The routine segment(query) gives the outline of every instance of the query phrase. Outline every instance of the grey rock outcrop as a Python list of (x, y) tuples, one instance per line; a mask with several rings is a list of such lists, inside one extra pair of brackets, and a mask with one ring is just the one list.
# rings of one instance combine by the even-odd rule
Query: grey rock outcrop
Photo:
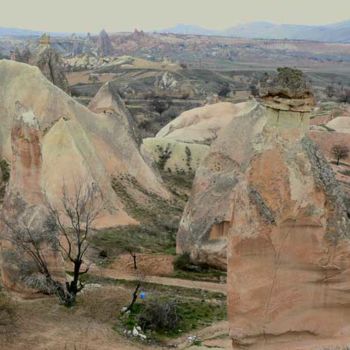
[(108, 56), (113, 54), (113, 47), (109, 36), (105, 30), (102, 30), (99, 35), (98, 38), (97, 43), (99, 54), (103, 56)]

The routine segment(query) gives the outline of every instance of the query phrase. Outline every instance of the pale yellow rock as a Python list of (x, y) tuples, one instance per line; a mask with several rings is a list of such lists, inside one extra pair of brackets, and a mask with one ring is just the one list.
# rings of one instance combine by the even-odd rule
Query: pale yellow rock
[[(121, 176), (133, 179), (125, 185), (125, 189), (138, 201), (138, 193), (132, 186), (136, 182), (146, 190), (166, 200), (170, 196), (161, 181), (143, 159), (130, 133), (128, 118), (120, 109), (118, 116), (107, 114), (96, 114), (78, 103), (44, 77), (38, 68), (17, 62), (2, 60), (0, 64), (0, 159), (5, 159), (11, 166), (10, 180), (6, 190), (2, 212), (8, 220), (18, 221), (22, 218), (27, 222), (37, 225), (35, 230), (39, 231), (44, 225), (45, 218), (48, 214), (48, 204), (59, 209), (62, 205), (63, 189), (65, 185), (68, 195), (74, 196), (77, 186), (87, 186), (93, 183), (100, 189), (104, 202), (101, 212), (94, 224), (94, 228), (104, 228), (138, 223), (136, 219), (129, 215), (112, 187), (112, 180)], [(27, 260), (23, 257), (12, 259), (11, 254), (17, 249), (10, 244), (7, 236), (12, 234), (3, 219), (0, 223), (1, 273), (5, 287), (27, 293), (21, 274), (21, 264)], [(63, 265), (60, 254), (50, 251), (49, 242), (44, 240), (42, 244), (47, 250), (46, 256), (55, 274), (62, 277)]]
[(144, 161), (138, 150), (135, 142), (131, 137), (127, 127), (128, 121), (123, 122), (108, 115), (95, 114), (74, 100), (47, 80), (40, 72), (38, 68), (13, 61), (1, 60), (0, 65), (0, 79), (2, 86), (0, 94), (0, 145), (1, 157), (11, 161), (12, 155), (10, 134), (16, 112), (16, 105), (20, 105), (24, 112), (24, 117), (29, 120), (31, 116), (35, 116), (42, 136), (42, 191), (46, 193), (49, 199), (54, 202), (58, 200), (60, 189), (64, 183), (69, 187), (76, 181), (84, 180), (97, 182), (107, 200), (108, 204), (104, 214), (105, 218), (101, 217), (99, 226), (111, 226), (135, 223), (135, 220), (128, 215), (111, 187), (112, 178), (122, 174), (127, 174), (133, 177), (148, 190), (164, 198), (169, 198), (169, 194), (163, 186), (161, 181)]
[(347, 117), (341, 116), (333, 119), (325, 125), (329, 128), (334, 130), (338, 132), (349, 133), (350, 133), (350, 117)]
[(166, 150), (170, 152), (169, 158), (165, 161), (164, 168), (174, 172), (181, 171), (179, 172), (191, 173), (195, 172), (199, 165), (206, 155), (212, 142), (217, 139), (221, 131), (226, 128), (233, 119), (241, 115), (248, 113), (256, 107), (256, 101), (251, 101), (244, 103), (234, 104), (227, 102), (222, 102), (197, 108), (184, 112), (178, 117), (163, 128), (157, 133), (156, 137), (144, 139), (141, 149), (142, 153), (152, 159), (155, 163), (159, 163), (160, 159)]

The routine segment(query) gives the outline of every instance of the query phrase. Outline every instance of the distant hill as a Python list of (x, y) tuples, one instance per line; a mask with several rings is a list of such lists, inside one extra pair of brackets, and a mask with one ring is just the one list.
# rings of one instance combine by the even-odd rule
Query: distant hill
[(183, 24), (179, 24), (175, 26), (170, 28), (159, 31), (157, 32), (165, 33), (169, 33), (187, 35), (219, 35), (222, 33), (219, 31), (213, 30), (194, 25)]
[(29, 30), (16, 28), (10, 28), (0, 27), (0, 36), (38, 36), (42, 34), (42, 32), (38, 31)]
[[(46, 32), (18, 28), (14, 28), (0, 27), (0, 37), (7, 37), (5, 36), (12, 37), (26, 37), (39, 36), (45, 33)], [(49, 32), (48, 34), (52, 35), (53, 36), (68, 36), (72, 34), (73, 33), (67, 33)]]
[(197, 26), (181, 24), (174, 27), (163, 30), (160, 32), (167, 33), (201, 35), (215, 35), (248, 38), (275, 39), (313, 40), (311, 41), (334, 42), (341, 42), (350, 43), (350, 20), (342, 22), (328, 25), (316, 26), (303, 25), (283, 24), (275, 24), (268, 22), (253, 22), (232, 27), (222, 31), (211, 30)]

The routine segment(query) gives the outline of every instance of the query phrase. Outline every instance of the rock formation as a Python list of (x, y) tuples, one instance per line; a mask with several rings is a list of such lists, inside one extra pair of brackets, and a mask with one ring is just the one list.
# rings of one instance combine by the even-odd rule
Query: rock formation
[(101, 113), (117, 119), (118, 123), (122, 124), (124, 130), (128, 130), (131, 137), (139, 144), (141, 143), (141, 138), (138, 132), (136, 124), (134, 119), (126, 107), (117, 90), (110, 82), (106, 82), (101, 88), (89, 104), (88, 108), (92, 111), (96, 113)]
[(11, 143), (12, 153), (10, 177), (3, 205), (1, 209), (1, 219), (0, 224), (1, 234), (0, 238), (1, 256), (1, 275), (4, 286), (15, 291), (27, 294), (31, 292), (30, 286), (37, 283), (33, 277), (38, 272), (30, 257), (25, 255), (20, 248), (23, 241), (17, 239), (24, 228), (29, 230), (43, 250), (43, 255), (54, 278), (64, 280), (65, 276), (62, 259), (54, 243), (58, 236), (58, 232), (46, 232), (48, 213), (45, 196), (41, 189), (42, 170), (42, 134), (40, 130), (38, 121), (32, 113), (24, 110), (18, 101), (15, 108), (16, 112), (11, 132)]
[(43, 38), (42, 36), (39, 47), (32, 57), (30, 58), (29, 63), (38, 67), (48, 80), (50, 80), (53, 84), (57, 86), (67, 93), (69, 93), (69, 85), (64, 72), (63, 67), (63, 63), (61, 58), (59, 54), (50, 44), (49, 39)]
[[(137, 201), (138, 192), (133, 188), (133, 183), (145, 188), (148, 192), (166, 199), (170, 196), (150, 167), (146, 164), (138, 151), (136, 143), (131, 137), (126, 122), (121, 122), (113, 116), (93, 113), (75, 101), (47, 80), (40, 72), (38, 68), (17, 62), (2, 60), (0, 64), (0, 79), (2, 86), (0, 97), (0, 160), (6, 160), (11, 166), (10, 182), (6, 190), (3, 210), (8, 212), (7, 217), (16, 217), (18, 208), (8, 199), (19, 193), (22, 202), (29, 208), (41, 208), (47, 202), (56, 207), (61, 205), (62, 189), (64, 184), (68, 191), (72, 190), (77, 182), (96, 184), (103, 194), (105, 205), (95, 224), (96, 228), (138, 223), (125, 210), (121, 200), (112, 188), (112, 180), (121, 176), (133, 179), (124, 189)], [(22, 124), (18, 124), (19, 119)]]
[(184, 173), (194, 173), (206, 155), (212, 142), (218, 137), (220, 130), (225, 128), (237, 115), (245, 114), (257, 104), (252, 101), (246, 103), (234, 104), (227, 102), (222, 102), (192, 109), (183, 113), (160, 130), (154, 138), (148, 138), (144, 139), (141, 149), (143, 153), (149, 157), (157, 164), (161, 163), (163, 168), (167, 170)]
[[(252, 101), (235, 105), (220, 103), (216, 105), (197, 108), (184, 113), (162, 129), (155, 138), (143, 139), (142, 151), (146, 154), (150, 154), (154, 161), (159, 162), (159, 156), (163, 154), (169, 154), (165, 168), (186, 169), (186, 161), (185, 147), (189, 148), (197, 162), (192, 164), (194, 169), (199, 164), (191, 196), (184, 212), (177, 237), (178, 253), (190, 252), (194, 262), (208, 264), (225, 270), (227, 266), (226, 256), (228, 224), (226, 219), (231, 217), (232, 204), (226, 187), (218, 188), (225, 182), (229, 183), (234, 181), (229, 169), (225, 175), (226, 168), (237, 155), (250, 147), (248, 143), (255, 133), (252, 123), (243, 128), (243, 120), (253, 114), (263, 113), (262, 107)], [(331, 163), (333, 156), (331, 150), (334, 145), (341, 144), (350, 147), (350, 138), (346, 128), (333, 131), (329, 128), (319, 126), (318, 130), (311, 129), (306, 133), (316, 144), (329, 162), (342, 186), (342, 191), (346, 198), (350, 193), (350, 179), (347, 173), (348, 168), (342, 165), (338, 166)], [(330, 111), (319, 110), (315, 112), (312, 120), (314, 125), (324, 124), (324, 120), (333, 120), (338, 124), (337, 119), (332, 115), (341, 115), (341, 120), (350, 119), (348, 109), (334, 105)], [(279, 102), (280, 96), (271, 93), (267, 99), (266, 104), (277, 103), (276, 108), (290, 109), (301, 103), (311, 106), (313, 98), (309, 90), (307, 100), (293, 98), (289, 99), (287, 104), (283, 105)], [(269, 86), (278, 86), (280, 77), (270, 78), (262, 88), (264, 92)], [(290, 87), (284, 87), (283, 95), (291, 95)], [(229, 149), (229, 145), (238, 138), (240, 144)], [(210, 138), (214, 127), (218, 138)], [(205, 145), (206, 140), (210, 140), (209, 144), (213, 142), (212, 146)], [(233, 118), (242, 118), (233, 123)], [(219, 174), (215, 169), (223, 169)], [(345, 120), (342, 126), (347, 125)], [(206, 203), (211, 203), (210, 208)]]
[[(230, 214), (225, 217), (228, 240), (228, 310), (230, 329), (234, 349), (315, 349), (325, 343), (335, 345), (341, 337), (350, 337), (349, 323), (350, 319), (349, 299), (347, 292), (349, 288), (350, 246), (350, 224), (340, 188), (328, 163), (315, 145), (306, 135), (308, 129), (309, 113), (313, 105), (312, 94), (301, 72), (283, 68), (278, 75), (270, 80), (262, 94), (262, 105), (244, 121), (239, 118), (235, 119), (227, 130), (226, 137), (230, 134), (231, 148), (236, 150), (234, 156), (226, 161), (230, 164), (233, 184), (229, 191)], [(248, 129), (256, 129), (248, 138), (247, 146), (241, 151), (236, 129), (240, 134), (247, 135)], [(224, 172), (230, 171), (226, 165)]]
[(326, 124), (326, 128), (327, 127), (338, 132), (346, 133), (350, 133), (350, 118), (347, 116), (340, 116), (333, 119)]
[(111, 41), (109, 36), (105, 30), (102, 30), (99, 35), (98, 38), (97, 43), (99, 54), (103, 56), (108, 56), (113, 54), (113, 49)]
[[(255, 100), (244, 104), (234, 105), (230, 118), (211, 145), (210, 150), (206, 150), (207, 155), (203, 154), (201, 163), (197, 170), (191, 194), (182, 217), (177, 236), (177, 253), (189, 252), (193, 261), (199, 264), (207, 264), (225, 270), (227, 265), (226, 253), (228, 224), (231, 220), (232, 208), (231, 191), (237, 181), (235, 168), (236, 164), (235, 153), (245, 154), (249, 149), (249, 140), (256, 131), (257, 127), (249, 121), (250, 115), (258, 115), (262, 113), (262, 108)], [(203, 129), (196, 133), (197, 137), (204, 132), (210, 134), (210, 130), (205, 131), (206, 124), (204, 120)], [(234, 142), (236, 147), (231, 147)], [(210, 108), (216, 106), (211, 104)], [(196, 131), (194, 122), (194, 131)]]

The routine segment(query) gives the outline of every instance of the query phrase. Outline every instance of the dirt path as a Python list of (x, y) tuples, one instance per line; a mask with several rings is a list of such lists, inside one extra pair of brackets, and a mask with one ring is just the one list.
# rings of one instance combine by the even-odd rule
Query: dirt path
[[(222, 283), (207, 282), (199, 281), (195, 281), (175, 278), (167, 277), (151, 276), (147, 276), (143, 278), (145, 282), (146, 282), (164, 285), (194, 289), (199, 289), (214, 292), (218, 292), (226, 295), (226, 284)], [(90, 269), (89, 273), (93, 275), (115, 279), (121, 279), (131, 281), (138, 280), (136, 279), (140, 278), (135, 275), (131, 274), (122, 274), (112, 269), (104, 268), (93, 265)]]
[(202, 347), (192, 347), (197, 350), (204, 349), (232, 349), (232, 342), (228, 335), (228, 321), (222, 321), (214, 324), (205, 328), (195, 331), (191, 332), (191, 334), (187, 334), (168, 344), (175, 347), (180, 350), (187, 349), (193, 349), (189, 343), (188, 338), (190, 336), (195, 336), (202, 341)]

